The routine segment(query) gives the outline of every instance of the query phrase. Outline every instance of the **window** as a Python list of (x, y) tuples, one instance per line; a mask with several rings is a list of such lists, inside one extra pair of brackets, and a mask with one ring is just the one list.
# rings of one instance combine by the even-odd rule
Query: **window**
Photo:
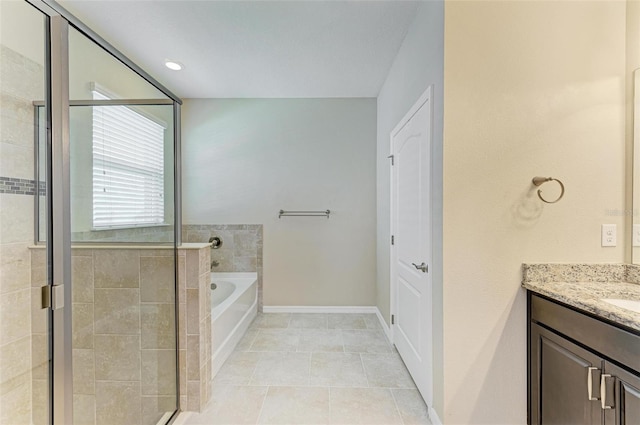
[[(93, 228), (129, 227), (164, 224), (164, 127), (131, 108), (119, 106), (93, 106)], [(109, 100), (108, 96), (93, 90), (93, 98), (97, 100)]]

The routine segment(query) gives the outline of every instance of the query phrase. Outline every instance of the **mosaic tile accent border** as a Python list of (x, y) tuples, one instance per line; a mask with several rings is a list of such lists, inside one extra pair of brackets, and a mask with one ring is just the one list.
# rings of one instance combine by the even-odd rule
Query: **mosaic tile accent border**
[[(36, 195), (36, 182), (33, 180), (5, 177), (0, 177), (0, 193), (24, 195)], [(39, 195), (46, 195), (46, 183), (40, 180), (39, 185)]]

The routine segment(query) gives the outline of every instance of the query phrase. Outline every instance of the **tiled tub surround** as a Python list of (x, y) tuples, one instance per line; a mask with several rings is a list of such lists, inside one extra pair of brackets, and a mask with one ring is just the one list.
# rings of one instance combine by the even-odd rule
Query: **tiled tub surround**
[(386, 338), (375, 314), (303, 314), (269, 313), (259, 315), (213, 381), (213, 393), (211, 402), (201, 414), (191, 414), (185, 423), (190, 425), (237, 424), (429, 424), (426, 407), (400, 357)]
[(185, 243), (178, 249), (179, 259), (179, 346), (181, 410), (199, 412), (208, 403), (210, 396), (212, 363), (211, 330), (212, 332), (210, 274), (210, 245), (206, 243)]
[(220, 248), (211, 250), (211, 260), (219, 264), (212, 268), (212, 272), (257, 272), (258, 278), (258, 311), (262, 312), (263, 300), (263, 226), (252, 224), (229, 224), (225, 225), (211, 224), (190, 224), (182, 226), (183, 242), (206, 242), (212, 237), (220, 237), (224, 243)]
[[(0, 424), (41, 424), (45, 419), (46, 385), (42, 386), (34, 384), (36, 378), (44, 378), (43, 369), (32, 370), (32, 364), (39, 363), (42, 355), (46, 356), (46, 345), (42, 346), (40, 337), (32, 334), (31, 304), (40, 299), (38, 290), (33, 288), (30, 277), (30, 255), (28, 247), (33, 243), (33, 212), (35, 183), (33, 179), (34, 160), (34, 115), (32, 102), (44, 98), (44, 71), (43, 66), (0, 44)], [(38, 379), (39, 383), (46, 383), (43, 379)]]
[(640, 266), (621, 264), (523, 264), (523, 279), (522, 286), (529, 290), (635, 330), (640, 331), (640, 313), (618, 307), (601, 300), (604, 299), (619, 299), (640, 300)]

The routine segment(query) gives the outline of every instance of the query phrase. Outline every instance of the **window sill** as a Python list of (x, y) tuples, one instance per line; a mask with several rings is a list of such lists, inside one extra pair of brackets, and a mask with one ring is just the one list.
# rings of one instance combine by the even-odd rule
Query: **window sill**
[(132, 225), (114, 226), (94, 228), (91, 229), (92, 232), (106, 231), (115, 230), (138, 229), (145, 228), (168, 227), (174, 226), (172, 224), (165, 223), (161, 224), (150, 224)]

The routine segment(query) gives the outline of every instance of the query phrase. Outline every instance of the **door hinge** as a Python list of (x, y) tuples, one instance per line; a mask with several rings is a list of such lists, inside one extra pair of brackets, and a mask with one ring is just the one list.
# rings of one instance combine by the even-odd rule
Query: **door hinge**
[(64, 285), (47, 285), (42, 287), (41, 286), (41, 291), (42, 309), (50, 308), (54, 310), (59, 309), (64, 307)]
[(392, 314), (391, 317), (391, 323), (392, 325), (395, 324), (395, 315)]
[(393, 167), (394, 163), (394, 155), (390, 155), (386, 158), (390, 158), (391, 160), (391, 164)]
[(391, 235), (391, 245), (394, 245), (394, 235)]

